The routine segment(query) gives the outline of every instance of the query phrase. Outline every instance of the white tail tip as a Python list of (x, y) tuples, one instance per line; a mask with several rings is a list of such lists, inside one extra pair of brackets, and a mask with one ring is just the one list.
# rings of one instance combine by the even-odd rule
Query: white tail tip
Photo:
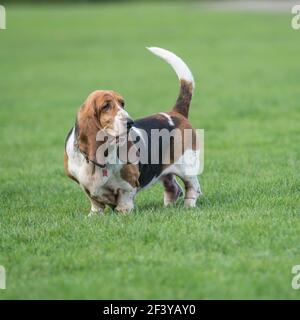
[(180, 80), (185, 80), (192, 83), (193, 87), (195, 86), (193, 76), (190, 70), (183, 60), (179, 57), (173, 53), (165, 49), (156, 47), (145, 47), (154, 54), (161, 58), (171, 65)]

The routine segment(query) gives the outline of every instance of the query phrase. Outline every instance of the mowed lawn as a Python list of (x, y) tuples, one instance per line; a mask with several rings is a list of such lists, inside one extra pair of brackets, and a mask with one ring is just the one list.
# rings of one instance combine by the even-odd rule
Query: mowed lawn
[[(300, 72), (299, 68), (300, 32), (290, 29), (291, 14), (273, 13), (210, 12), (202, 10), (198, 4), (144, 4), (132, 3), (100, 6), (7, 6), (7, 30), (0, 32), (0, 262), (6, 268), (7, 290), (0, 290), (0, 299), (70, 298), (154, 298), (229, 299), (300, 298), (300, 291), (291, 289), (292, 266), (300, 263), (299, 180), (299, 89)], [(135, 213), (120, 216), (108, 210), (103, 217), (87, 218), (89, 203), (79, 187), (64, 175), (63, 164), (64, 139), (75, 118), (76, 111), (89, 93), (96, 88), (109, 88), (120, 92), (126, 99), (127, 110), (135, 118), (171, 109), (178, 92), (178, 81), (171, 68), (146, 50), (144, 46), (158, 46), (170, 49), (183, 57), (192, 70), (197, 83), (189, 118), (195, 127), (205, 129), (205, 168), (200, 180), (204, 194), (196, 210), (184, 210), (181, 201), (174, 208), (163, 209), (163, 187), (157, 185), (137, 195)]]

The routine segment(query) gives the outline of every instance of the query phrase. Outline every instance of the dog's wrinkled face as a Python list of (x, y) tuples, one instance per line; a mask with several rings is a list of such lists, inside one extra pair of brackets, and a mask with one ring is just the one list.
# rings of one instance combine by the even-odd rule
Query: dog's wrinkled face
[(127, 127), (132, 123), (132, 121), (127, 112), (124, 110), (125, 104), (123, 97), (119, 94), (113, 91), (104, 90), (100, 90), (92, 93), (87, 99), (86, 104), (86, 108), (92, 108), (94, 112), (95, 117), (99, 123), (100, 129), (105, 130), (109, 135), (116, 136), (120, 135), (127, 131)]
[(113, 91), (107, 90), (98, 90), (91, 93), (86, 100), (84, 104), (80, 109), (78, 113), (77, 120), (79, 135), (79, 144), (80, 150), (86, 154), (91, 160), (95, 158), (95, 154), (99, 144), (96, 140), (97, 133), (102, 130), (109, 135), (116, 137), (126, 133), (128, 129), (132, 126), (133, 122), (129, 115), (124, 109), (124, 100), (121, 95)]

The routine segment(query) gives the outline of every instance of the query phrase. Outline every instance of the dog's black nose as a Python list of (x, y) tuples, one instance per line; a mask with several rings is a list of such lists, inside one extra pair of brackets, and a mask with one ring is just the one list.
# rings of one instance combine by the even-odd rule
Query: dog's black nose
[(131, 129), (134, 123), (134, 121), (132, 119), (128, 118), (127, 121), (127, 128), (128, 130)]

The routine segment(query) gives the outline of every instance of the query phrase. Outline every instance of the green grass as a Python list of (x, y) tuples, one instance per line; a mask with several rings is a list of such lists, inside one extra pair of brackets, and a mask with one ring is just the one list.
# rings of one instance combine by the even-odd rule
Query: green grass
[[(131, 5), (7, 7), (7, 30), (0, 32), (0, 264), (7, 268), (7, 290), (0, 290), (0, 298), (160, 298), (242, 298), (286, 298), (299, 299), (300, 292), (291, 288), (291, 266), (300, 264), (299, 179), (299, 78), (300, 31), (291, 30), (289, 14), (211, 12), (201, 10), (197, 4), (185, 5), (136, 4)], [(97, 88), (110, 88), (120, 92), (127, 99), (127, 110), (135, 118), (170, 109), (177, 95), (178, 85), (176, 77), (169, 66), (147, 52), (143, 47), (151, 45), (168, 48), (183, 57), (192, 69), (197, 85), (189, 117), (196, 128), (205, 128), (205, 170), (200, 178), (204, 195), (196, 210), (184, 210), (181, 202), (170, 210), (162, 207), (162, 188), (158, 185), (138, 195), (134, 213), (126, 217), (108, 211), (105, 217), (88, 219), (89, 203), (80, 189), (63, 173), (63, 151), (65, 135), (74, 122), (76, 111), (89, 92)]]

